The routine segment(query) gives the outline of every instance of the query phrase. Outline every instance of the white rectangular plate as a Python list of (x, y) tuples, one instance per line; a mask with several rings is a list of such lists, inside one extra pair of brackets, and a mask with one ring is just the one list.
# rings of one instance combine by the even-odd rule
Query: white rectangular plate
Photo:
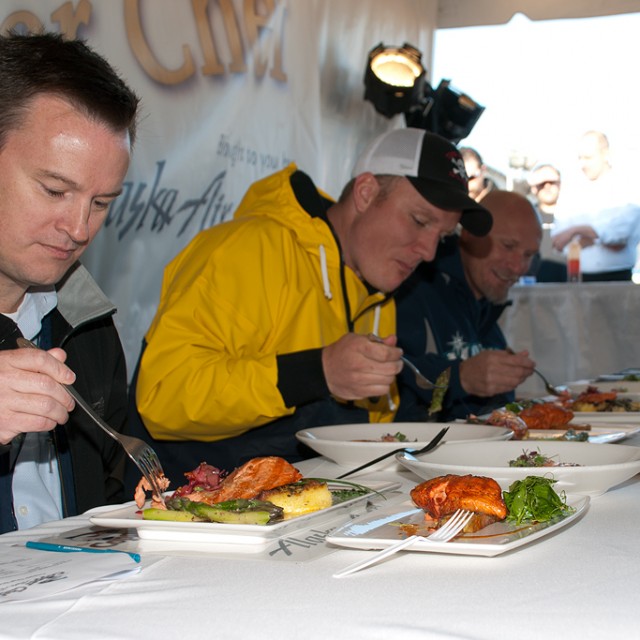
[(601, 425), (604, 423), (616, 423), (616, 429), (619, 424), (635, 425), (640, 426), (640, 412), (624, 412), (620, 411), (616, 412), (582, 412), (574, 411), (574, 417), (572, 421), (578, 424), (597, 424)]
[(586, 380), (581, 380), (567, 384), (572, 393), (579, 393), (583, 391), (589, 386), (597, 387), (599, 391), (605, 392), (613, 390), (617, 390), (624, 388), (626, 393), (635, 394), (640, 394), (640, 381), (636, 380), (624, 380), (624, 375), (614, 375), (601, 376), (596, 379)]
[[(587, 432), (589, 436), (588, 441), (592, 443), (611, 443), (621, 441), (639, 432), (640, 432), (640, 424), (634, 425), (626, 425), (614, 423), (610, 424), (604, 423), (592, 424), (592, 427)], [(559, 430), (553, 429), (530, 429), (528, 440), (534, 440), (559, 439), (568, 431), (564, 429)], [(582, 433), (580, 430), (575, 432)]]
[[(567, 496), (567, 503), (576, 509), (575, 513), (558, 520), (532, 525), (514, 525), (503, 522), (493, 524), (473, 534), (466, 534), (449, 542), (414, 542), (406, 550), (424, 552), (482, 556), (495, 556), (527, 544), (561, 529), (582, 516), (588, 508), (590, 501), (588, 496)], [(378, 510), (375, 515), (346, 524), (327, 537), (327, 542), (340, 546), (363, 549), (384, 549), (405, 537), (399, 524), (420, 524), (424, 522), (424, 511), (415, 507), (411, 501), (401, 504)]]
[[(146, 520), (142, 519), (141, 510), (133, 503), (112, 511), (102, 512), (90, 517), (91, 523), (102, 527), (136, 529), (140, 539), (186, 542), (224, 543), (226, 545), (248, 545), (254, 547), (264, 545), (277, 538), (294, 530), (312, 526), (347, 513), (361, 503), (365, 503), (376, 493), (370, 493), (316, 512), (270, 524), (264, 525), (215, 523), (207, 522), (177, 522)], [(376, 492), (385, 493), (399, 488), (402, 483), (380, 482), (367, 482), (366, 486)]]
[[(636, 400), (640, 399), (640, 381), (625, 381), (619, 378), (616, 380), (584, 380), (569, 383), (566, 385), (573, 395), (577, 395), (583, 392), (589, 387), (595, 387), (601, 392), (618, 391), (618, 397)], [(619, 390), (624, 389), (624, 391)]]

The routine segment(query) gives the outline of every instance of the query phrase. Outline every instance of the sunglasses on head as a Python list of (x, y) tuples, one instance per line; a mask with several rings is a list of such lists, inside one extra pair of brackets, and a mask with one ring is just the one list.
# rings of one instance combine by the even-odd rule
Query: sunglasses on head
[(546, 180), (534, 185), (531, 187), (540, 190), (548, 186), (557, 186), (560, 184), (558, 180)]

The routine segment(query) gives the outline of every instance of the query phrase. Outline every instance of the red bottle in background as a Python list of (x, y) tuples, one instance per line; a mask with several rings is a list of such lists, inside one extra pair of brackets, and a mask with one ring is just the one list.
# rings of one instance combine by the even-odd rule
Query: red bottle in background
[(574, 237), (568, 245), (567, 264), (567, 282), (581, 282), (580, 261), (580, 256), (581, 246), (578, 239)]

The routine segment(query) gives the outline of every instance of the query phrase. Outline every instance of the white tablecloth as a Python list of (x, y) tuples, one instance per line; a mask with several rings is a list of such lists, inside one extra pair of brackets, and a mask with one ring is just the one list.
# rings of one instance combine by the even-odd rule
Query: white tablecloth
[[(141, 573), (119, 581), (87, 586), (38, 602), (0, 603), (0, 638), (21, 639), (25, 638), (77, 640), (132, 640), (184, 638), (372, 639), (389, 640), (445, 638), (460, 638), (481, 640), (560, 638), (567, 640), (639, 637), (640, 631), (638, 532), (640, 528), (640, 484), (637, 477), (593, 500), (585, 516), (560, 532), (494, 558), (406, 552), (351, 576), (335, 580), (331, 574), (372, 552), (344, 548), (307, 563), (269, 561), (204, 553), (188, 557), (144, 555)], [(86, 524), (84, 516), (0, 537), (0, 553), (11, 553), (11, 544)], [(306, 476), (329, 477), (339, 469), (334, 464), (319, 458), (298, 465)], [(401, 478), (407, 490), (420, 480), (407, 471), (400, 473), (371, 474), (370, 479)], [(626, 442), (640, 445), (640, 435)]]
[[(503, 313), (501, 324), (509, 345), (515, 350), (527, 349), (543, 374), (555, 385), (563, 381), (586, 379), (632, 367), (640, 367), (640, 286), (628, 283), (606, 283), (558, 284), (543, 283), (532, 286), (516, 286), (511, 291), (510, 298), (514, 304)], [(533, 376), (518, 389), (520, 394), (538, 396), (545, 391), (538, 376)]]

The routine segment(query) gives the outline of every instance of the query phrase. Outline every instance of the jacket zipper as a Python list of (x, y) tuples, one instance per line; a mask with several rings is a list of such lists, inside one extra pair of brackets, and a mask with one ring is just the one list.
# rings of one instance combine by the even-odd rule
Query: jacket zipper
[(51, 444), (50, 451), (50, 465), (51, 463), (51, 457), (55, 456), (57, 467), (57, 473), (59, 478), (60, 484), (61, 499), (62, 513), (63, 517), (67, 517), (68, 513), (69, 513), (68, 502), (64, 479), (62, 476), (62, 464), (58, 452), (58, 440), (55, 428), (50, 433), (50, 440)]

